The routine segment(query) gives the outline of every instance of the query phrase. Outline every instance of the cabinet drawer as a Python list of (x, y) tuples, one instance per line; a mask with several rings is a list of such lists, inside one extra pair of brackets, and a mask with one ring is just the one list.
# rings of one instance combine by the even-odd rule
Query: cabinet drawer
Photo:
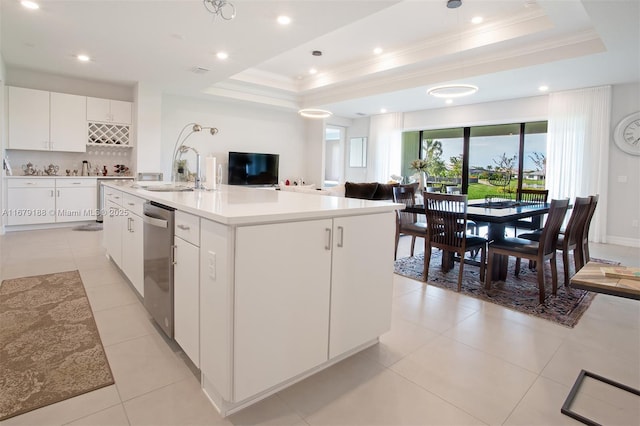
[(143, 207), (145, 200), (141, 198), (132, 195), (126, 194), (122, 194), (122, 206), (126, 209), (130, 211), (139, 216), (143, 216)]
[(56, 188), (65, 188), (86, 187), (96, 187), (96, 178), (74, 178), (62, 179), (58, 178), (56, 181)]
[(199, 239), (200, 229), (200, 218), (197, 216), (179, 211), (176, 211), (175, 218), (175, 235), (197, 246), (200, 245)]
[(48, 188), (55, 188), (55, 179), (51, 178), (19, 178), (17, 179), (8, 179), (7, 184), (7, 188), (29, 188), (33, 187)]
[(118, 205), (122, 205), (122, 192), (111, 188), (105, 187), (104, 190), (104, 196), (105, 202), (110, 201)]

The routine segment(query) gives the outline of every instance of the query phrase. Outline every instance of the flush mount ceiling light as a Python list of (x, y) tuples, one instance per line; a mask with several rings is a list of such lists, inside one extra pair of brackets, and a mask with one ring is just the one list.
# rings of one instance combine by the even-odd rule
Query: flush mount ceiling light
[(236, 15), (236, 11), (235, 6), (231, 3), (225, 0), (203, 0), (203, 3), (206, 9), (216, 17), (220, 16), (223, 20), (230, 20), (234, 19)]
[(32, 1), (25, 0), (21, 1), (21, 3), (22, 6), (28, 9), (35, 10), (39, 9), (39, 5), (36, 2)]
[(464, 84), (454, 84), (450, 85), (445, 85), (433, 87), (427, 90), (427, 93), (435, 97), (444, 98), (454, 98), (466, 96), (476, 93), (478, 91), (478, 87), (472, 85)]
[(302, 116), (308, 118), (327, 118), (331, 116), (333, 114), (329, 111), (320, 109), (312, 108), (303, 108), (305, 109), (301, 109), (297, 112)]
[(84, 54), (79, 54), (76, 56), (77, 60), (78, 60), (82, 62), (88, 62), (90, 61), (90, 57), (88, 55)]
[(278, 15), (277, 22), (281, 25), (287, 25), (291, 23), (291, 18), (287, 16), (283, 15), (279, 16)]

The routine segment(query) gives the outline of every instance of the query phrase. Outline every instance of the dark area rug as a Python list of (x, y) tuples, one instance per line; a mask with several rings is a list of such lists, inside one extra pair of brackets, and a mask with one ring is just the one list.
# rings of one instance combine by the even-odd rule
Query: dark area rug
[[(503, 306), (513, 310), (545, 319), (571, 328), (575, 326), (582, 315), (587, 309), (595, 296), (595, 293), (564, 286), (562, 260), (557, 258), (558, 272), (558, 289), (556, 297), (551, 294), (551, 272), (547, 262), (545, 269), (545, 300), (543, 304), (539, 303), (538, 287), (536, 271), (528, 269), (528, 261), (523, 259), (519, 277), (514, 277), (515, 258), (510, 257), (506, 282), (493, 282), (490, 290), (484, 290), (484, 283), (480, 283), (479, 267), (471, 265), (465, 265), (463, 274), (462, 287), (461, 293), (473, 297)], [(457, 262), (452, 270), (445, 274), (441, 270), (441, 252), (437, 249), (432, 256), (427, 284), (450, 290), (456, 292), (459, 267)], [(422, 253), (412, 257), (403, 258), (395, 261), (395, 273), (421, 281), (424, 264), (424, 257)], [(603, 263), (614, 264), (619, 263), (603, 260), (596, 260)], [(573, 260), (571, 256), (569, 265), (573, 265)], [(573, 272), (573, 266), (571, 266), (571, 276)]]
[(0, 421), (51, 404), (100, 388), (113, 384), (113, 378), (87, 297), (78, 270), (59, 273), (5, 280), (0, 285)]

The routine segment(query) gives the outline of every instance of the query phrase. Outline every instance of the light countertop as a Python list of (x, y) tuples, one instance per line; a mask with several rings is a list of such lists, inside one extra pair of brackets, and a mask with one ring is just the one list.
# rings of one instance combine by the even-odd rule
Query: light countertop
[[(129, 182), (111, 182), (104, 185), (124, 192), (220, 223), (228, 225), (243, 225), (311, 219), (316, 219), (390, 212), (404, 207), (404, 205), (383, 201), (373, 201), (331, 196), (299, 193), (269, 189), (222, 185), (216, 191), (202, 190), (179, 192), (156, 192), (134, 187)], [(144, 185), (150, 182), (139, 182)]]
[(5, 176), (6, 179), (31, 179), (52, 178), (61, 179), (59, 178), (80, 179), (97, 179), (95, 178), (104, 179), (123, 179), (132, 180), (135, 178), (132, 176), (122, 176), (110, 175), (104, 176), (100, 175), (82, 176), (66, 176), (66, 174), (61, 175), (21, 175)]

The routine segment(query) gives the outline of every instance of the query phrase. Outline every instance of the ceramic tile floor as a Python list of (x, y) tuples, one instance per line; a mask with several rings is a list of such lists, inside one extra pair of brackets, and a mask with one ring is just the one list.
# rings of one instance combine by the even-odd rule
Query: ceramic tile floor
[[(599, 294), (576, 327), (570, 329), (395, 275), (392, 331), (382, 336), (379, 344), (223, 420), (200, 392), (198, 381), (176, 346), (170, 345), (161, 337), (131, 287), (104, 255), (101, 244), (103, 232), (85, 232), (62, 229), (15, 232), (0, 236), (1, 278), (9, 278), (78, 269), (82, 277), (117, 384), (1, 422), (1, 426), (18, 425), (358, 425), (473, 425), (477, 424), (534, 425), (580, 424), (560, 413), (560, 408), (581, 367), (640, 389), (640, 302)], [(640, 425), (640, 399), (588, 382), (576, 401), (576, 409), (606, 424)], [(592, 245), (593, 256), (640, 266), (640, 249), (605, 245)], [(400, 257), (408, 255), (408, 239), (402, 238)]]

